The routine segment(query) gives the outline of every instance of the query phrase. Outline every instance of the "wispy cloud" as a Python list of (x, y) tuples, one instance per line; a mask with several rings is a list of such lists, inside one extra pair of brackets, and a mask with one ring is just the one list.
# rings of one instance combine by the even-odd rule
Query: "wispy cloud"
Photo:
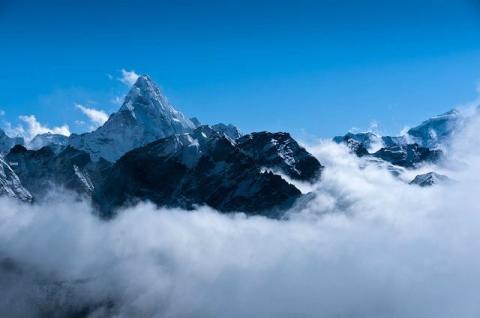
[(123, 96), (116, 96), (110, 101), (114, 104), (119, 106), (120, 104), (121, 106), (124, 100), (125, 96), (121, 95)]
[(121, 76), (119, 79), (121, 82), (129, 86), (131, 86), (135, 83), (139, 76), (134, 70), (128, 71), (124, 69), (122, 69), (121, 72)]
[(75, 107), (81, 111), (84, 115), (88, 117), (93, 124), (98, 127), (99, 126), (103, 125), (108, 119), (108, 114), (102, 110), (94, 109), (96, 108), (91, 108), (84, 106), (80, 104), (75, 104)]

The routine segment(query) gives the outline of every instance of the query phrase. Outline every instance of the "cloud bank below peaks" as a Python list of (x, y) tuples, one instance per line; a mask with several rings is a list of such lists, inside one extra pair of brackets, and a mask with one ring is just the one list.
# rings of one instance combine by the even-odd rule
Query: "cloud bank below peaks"
[(352, 317), (479, 317), (478, 291), (480, 276), (480, 218), (477, 189), (480, 178), (480, 148), (474, 132), (480, 130), (480, 120), (476, 115), (454, 140), (452, 158), (461, 156), (463, 164), (448, 172), (454, 183), (427, 188), (412, 186), (393, 176), (384, 166), (370, 165), (349, 154), (345, 147), (325, 141), (311, 149), (326, 167), (321, 181), (313, 187), (314, 199), (300, 210), (291, 211), (288, 220), (273, 220), (260, 217), (246, 217), (242, 214), (225, 215), (207, 208), (200, 208), (194, 212), (156, 208), (147, 202), (123, 211), (109, 222), (98, 220), (87, 203), (73, 200), (66, 194), (48, 203), (27, 205), (6, 199), (0, 200), (0, 316), (23, 317), (54, 313), (60, 316), (82, 312), (94, 317)]

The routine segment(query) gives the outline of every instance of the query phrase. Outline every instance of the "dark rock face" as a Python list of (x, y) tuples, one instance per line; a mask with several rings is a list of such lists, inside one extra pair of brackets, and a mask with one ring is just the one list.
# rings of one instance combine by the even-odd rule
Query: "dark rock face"
[(407, 168), (412, 168), (423, 162), (435, 162), (439, 160), (442, 155), (442, 151), (438, 150), (432, 150), (428, 148), (419, 146), (418, 144), (407, 144), (409, 145), (398, 146), (394, 146), (381, 149), (372, 155), (375, 157), (391, 163), (395, 165)]
[[(254, 142), (251, 144), (250, 137), (238, 139), (238, 144), (207, 126), (201, 126), (191, 134), (177, 135), (162, 139), (128, 153), (115, 164), (99, 189), (95, 193), (94, 199), (104, 213), (108, 214), (116, 207), (142, 200), (149, 200), (161, 206), (179, 207), (191, 209), (196, 205), (205, 204), (223, 212), (240, 211), (252, 214), (277, 215), (280, 211), (289, 207), (302, 195), (300, 191), (277, 175), (270, 172), (262, 172), (262, 167), (282, 164), (272, 150), (275, 146), (267, 147), (267, 141), (280, 139), (287, 149), (296, 149), (290, 155), (296, 164), (282, 168), (296, 179), (312, 179), (320, 174), (321, 166), (316, 159), (307, 155), (306, 151), (291, 142), (288, 134), (274, 134), (262, 133), (251, 137)], [(298, 169), (294, 174), (293, 166)]]
[(158, 140), (145, 146), (130, 151), (113, 164), (103, 159), (93, 160), (87, 152), (70, 147), (59, 148), (52, 145), (36, 150), (29, 150), (17, 144), (6, 156), (6, 161), (11, 162), (15, 173), (21, 182), (37, 201), (45, 198), (50, 190), (55, 187), (68, 189), (84, 197), (91, 197), (101, 213), (107, 217), (112, 216), (117, 208), (140, 201), (148, 200), (160, 206), (175, 207), (191, 209), (198, 205), (207, 205), (223, 212), (237, 211), (252, 214), (261, 214), (276, 218), (284, 210), (292, 206), (302, 194), (297, 188), (272, 171), (278, 171), (296, 180), (313, 182), (319, 177), (323, 168), (319, 162), (286, 133), (257, 133), (242, 137), (235, 141), (223, 132), (219, 132), (208, 126), (200, 126), (191, 133), (179, 134)]
[(101, 179), (103, 174), (111, 165), (104, 160), (93, 162), (87, 153), (68, 146), (58, 153), (56, 147), (47, 146), (37, 150), (28, 150), (22, 146), (16, 145), (5, 158), (12, 163), (12, 167), (24, 186), (31, 192), (35, 200), (40, 200), (46, 196), (53, 186), (61, 187), (85, 195), (90, 195), (94, 190), (96, 185)]
[(309, 153), (302, 147), (287, 133), (281, 133), (259, 132), (244, 136), (236, 140), (237, 146), (242, 152), (255, 160), (259, 166), (281, 172), (293, 179), (302, 181), (315, 182), (319, 177), (324, 167), (318, 161), (318, 160)]
[(429, 172), (429, 173), (418, 175), (410, 182), (410, 184), (414, 184), (423, 187), (428, 187), (433, 185), (442, 183), (450, 181), (450, 180), (447, 176), (443, 175), (433, 172)]

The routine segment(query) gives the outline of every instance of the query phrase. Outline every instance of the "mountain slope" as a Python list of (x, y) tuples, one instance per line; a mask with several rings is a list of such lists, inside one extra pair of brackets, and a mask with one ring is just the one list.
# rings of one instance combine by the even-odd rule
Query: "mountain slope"
[(101, 157), (109, 161), (114, 162), (128, 151), (162, 138), (176, 134), (190, 132), (195, 128), (195, 124), (181, 113), (173, 108), (154, 83), (148, 76), (140, 76), (127, 95), (123, 104), (118, 112), (111, 115), (105, 124), (93, 132), (80, 135), (73, 134), (70, 138), (69, 143), (72, 147), (89, 152), (96, 161)]
[(68, 147), (58, 153), (55, 147), (50, 146), (44, 147), (39, 150), (28, 150), (24, 147), (18, 145), (13, 148), (6, 157), (8, 161), (15, 164), (14, 170), (25, 187), (29, 189), (35, 199), (40, 201), (48, 195), (55, 187), (69, 190), (84, 196), (90, 196), (99, 182), (103, 177), (103, 173), (112, 165), (103, 159), (96, 162), (92, 161), (88, 153), (69, 147)]
[(19, 178), (8, 163), (0, 156), (0, 195), (6, 195), (10, 197), (18, 199), (22, 201), (31, 202), (33, 198), (29, 191), (23, 186)]
[[(130, 152), (117, 161), (103, 183), (93, 197), (104, 213), (109, 214), (117, 207), (143, 200), (149, 200), (161, 206), (179, 207), (191, 209), (196, 205), (208, 205), (223, 212), (242, 211), (251, 214), (262, 214), (273, 216), (294, 204), (295, 200), (301, 197), (301, 192), (278, 175), (270, 172), (263, 172), (262, 168), (272, 162), (271, 152), (259, 152), (252, 156), (239, 145), (244, 142), (232, 142), (229, 138), (207, 126), (201, 126), (189, 134), (176, 135), (159, 140)], [(274, 161), (275, 165), (285, 173), (297, 179), (307, 176), (319, 175), (321, 171), (312, 171), (312, 166), (320, 169), (321, 165), (317, 162), (311, 166), (301, 164), (292, 166)], [(288, 154), (294, 162), (302, 162), (305, 155), (301, 150)], [(290, 137), (282, 136), (288, 140), (284, 143), (288, 145), (293, 144)]]

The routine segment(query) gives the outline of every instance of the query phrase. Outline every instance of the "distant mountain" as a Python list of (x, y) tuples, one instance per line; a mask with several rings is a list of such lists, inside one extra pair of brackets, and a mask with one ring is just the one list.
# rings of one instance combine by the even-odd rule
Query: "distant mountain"
[(462, 119), (461, 113), (455, 109), (440, 115), (435, 116), (425, 121), (418, 126), (407, 131), (408, 136), (412, 138), (415, 142), (424, 147), (435, 148), (447, 142), (451, 138)]
[(260, 133), (248, 135), (234, 141), (224, 134), (218, 132), (208, 126), (202, 126), (187, 134), (179, 134), (159, 140), (129, 152), (116, 162), (95, 195), (95, 200), (103, 212), (108, 213), (116, 207), (137, 202), (141, 200), (149, 200), (161, 206), (179, 207), (191, 209), (196, 205), (207, 205), (224, 212), (237, 211), (274, 216), (295, 203), (302, 195), (298, 189), (278, 175), (263, 168), (271, 168), (295, 179), (313, 181), (320, 176), (322, 167), (318, 161), (301, 147), (287, 134)]
[(49, 145), (66, 146), (68, 145), (69, 141), (68, 137), (63, 135), (50, 133), (46, 133), (44, 134), (40, 134), (34, 137), (28, 144), (28, 148), (30, 149), (37, 150), (41, 148)]
[(446, 182), (450, 180), (447, 176), (438, 174), (438, 173), (433, 172), (429, 172), (429, 173), (418, 175), (410, 182), (410, 184), (414, 184), (422, 187), (426, 187)]
[[(463, 120), (462, 114), (455, 109), (441, 115), (435, 116), (421, 123), (419, 126), (409, 129), (405, 135), (401, 136), (380, 136), (374, 133), (369, 132), (361, 133), (348, 133), (343, 136), (338, 136), (333, 138), (333, 142), (346, 144), (354, 154), (360, 157), (367, 156), (373, 156), (396, 165), (408, 168), (412, 168), (425, 162), (436, 162), (441, 158), (444, 150), (447, 146), (455, 131), (461, 124)], [(371, 151), (372, 145), (380, 146), (382, 148), (372, 153)]]
[(19, 178), (9, 164), (0, 156), (0, 195), (5, 195), (14, 198), (18, 199), (25, 202), (31, 202), (33, 198), (29, 191), (23, 186)]
[(408, 168), (415, 168), (418, 164), (430, 162), (431, 163), (437, 162), (443, 154), (441, 150), (422, 147), (417, 144), (406, 144), (408, 145), (403, 145), (387, 147), (383, 148), (376, 152), (372, 154), (375, 157), (391, 163), (394, 165), (403, 167)]
[(212, 126), (211, 128), (215, 131), (221, 134), (222, 134), (231, 140), (235, 140), (241, 137), (243, 135), (242, 134), (238, 128), (233, 125), (229, 124), (227, 124), (220, 123)]
[(361, 148), (362, 150), (358, 153), (361, 154), (364, 152), (363, 149), (367, 151), (375, 144), (382, 143), (381, 137), (371, 132), (356, 133), (349, 132), (343, 136), (337, 136), (333, 138), (333, 141), (337, 143), (344, 143), (349, 144), (357, 150)]
[(437, 148), (446, 144), (455, 132), (456, 128), (463, 122), (463, 117), (460, 111), (453, 109), (453, 110), (431, 118), (423, 122), (419, 125), (408, 130), (406, 134), (402, 136), (380, 136), (372, 132), (352, 133), (350, 132), (343, 136), (337, 136), (332, 139), (337, 143), (343, 143), (352, 140), (361, 145), (368, 150), (372, 145), (380, 143), (383, 147), (401, 146), (415, 143), (423, 147), (432, 148)]
[(372, 145), (374, 141), (380, 139), (377, 135), (369, 132), (363, 133), (357, 133), (355, 134), (350, 132), (343, 136), (337, 136), (333, 138), (333, 141), (339, 144), (345, 144), (349, 148), (351, 152), (355, 154), (359, 157), (363, 157), (364, 156), (369, 155), (369, 150)]
[(93, 132), (80, 135), (73, 134), (68, 141), (72, 147), (89, 152), (96, 161), (101, 157), (109, 161), (114, 162), (127, 152), (159, 139), (167, 137), (175, 134), (190, 133), (197, 125), (174, 108), (161, 93), (159, 89), (149, 77), (145, 75), (140, 77), (132, 87), (119, 111), (111, 115), (105, 124)]
[(1, 128), (0, 130), (0, 154), (5, 153), (6, 153), (14, 146), (18, 144), (23, 145), (24, 145), (24, 139), (20, 137), (9, 137)]

